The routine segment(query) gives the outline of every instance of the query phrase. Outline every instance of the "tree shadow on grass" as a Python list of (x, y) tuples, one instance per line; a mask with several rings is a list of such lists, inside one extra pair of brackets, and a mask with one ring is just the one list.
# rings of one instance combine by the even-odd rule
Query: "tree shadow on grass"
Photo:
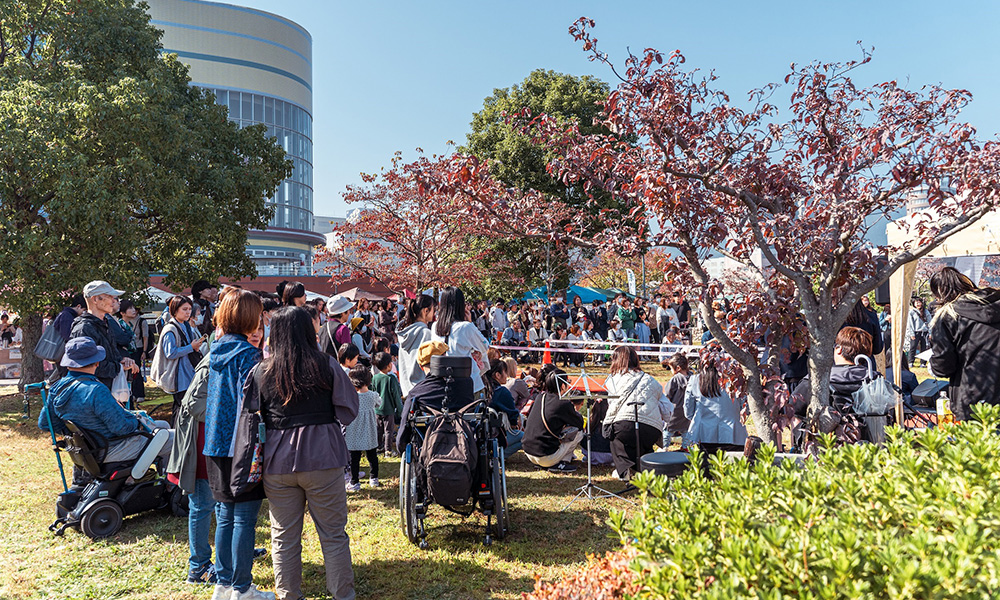
[(0, 430), (9, 431), (16, 435), (30, 439), (38, 439), (43, 437), (49, 437), (49, 433), (37, 427), (38, 418), (42, 405), (41, 397), (37, 394), (29, 395), (29, 417), (24, 419), (24, 396), (19, 393), (4, 396), (0, 396)]
[[(529, 575), (516, 577), (498, 568), (488, 567), (469, 559), (458, 557), (450, 557), (446, 560), (427, 560), (419, 558), (362, 561), (355, 560), (354, 569), (356, 590), (358, 598), (376, 598), (389, 600), (434, 598), (438, 600), (490, 598), (500, 592), (530, 591), (534, 585), (534, 579)], [(309, 597), (326, 594), (323, 564), (305, 563), (303, 567), (304, 593)]]

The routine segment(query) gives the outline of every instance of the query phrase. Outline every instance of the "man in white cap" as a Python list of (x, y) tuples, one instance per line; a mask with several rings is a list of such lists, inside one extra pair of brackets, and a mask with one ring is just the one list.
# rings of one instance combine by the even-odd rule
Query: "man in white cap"
[(343, 296), (335, 295), (330, 298), (327, 305), (327, 310), (329, 318), (327, 322), (321, 329), (319, 335), (320, 350), (334, 357), (338, 357), (338, 351), (341, 345), (351, 343), (351, 329), (348, 323), (351, 316), (351, 310), (356, 303)]
[(88, 309), (74, 320), (71, 332), (71, 338), (80, 337), (88, 337), (105, 350), (106, 355), (98, 364), (95, 375), (99, 381), (111, 389), (113, 381), (121, 368), (138, 373), (138, 366), (130, 357), (124, 357), (119, 353), (118, 346), (106, 320), (107, 315), (113, 313), (117, 299), (123, 292), (114, 288), (107, 282), (98, 280), (87, 283), (83, 293)]

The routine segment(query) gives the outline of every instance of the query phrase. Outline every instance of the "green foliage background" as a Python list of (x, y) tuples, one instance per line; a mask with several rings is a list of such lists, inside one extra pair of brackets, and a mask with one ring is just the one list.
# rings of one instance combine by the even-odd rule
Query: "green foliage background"
[(159, 31), (150, 25), (145, 5), (123, 0), (8, 0), (0, 4), (0, 178), (0, 281), (3, 305), (23, 314), (38, 313), (59, 306), (67, 296), (91, 279), (105, 279), (126, 290), (144, 289), (149, 272), (168, 272), (169, 282), (186, 285), (203, 275), (238, 277), (255, 273), (245, 252), (247, 230), (265, 226), (272, 212), (264, 200), (291, 171), (291, 164), (261, 126), (240, 130), (205, 91), (190, 87), (186, 68), (172, 56), (160, 55)]
[[(608, 133), (604, 128), (593, 124), (609, 92), (608, 84), (591, 76), (580, 77), (537, 68), (520, 83), (506, 88), (495, 89), (493, 95), (485, 99), (483, 109), (474, 114), (466, 145), (459, 150), (489, 160), (491, 173), (506, 185), (523, 190), (534, 189), (583, 209), (589, 200), (581, 189), (567, 187), (547, 173), (546, 166), (555, 155), (520, 131), (518, 126), (507, 123), (507, 115), (512, 116), (527, 108), (533, 116), (546, 114), (563, 122), (577, 121), (583, 133)], [(497, 242), (474, 240), (469, 245), (479, 252), (488, 251), (484, 255), (490, 269), (499, 273), (485, 282), (472, 282), (467, 286), (486, 297), (512, 298), (545, 283), (540, 275), (546, 269), (546, 241), (522, 239)], [(564, 289), (569, 285), (572, 273), (568, 267), (568, 248), (553, 243), (550, 247), (554, 289)], [(600, 206), (613, 206), (615, 201), (609, 197), (601, 198)]]

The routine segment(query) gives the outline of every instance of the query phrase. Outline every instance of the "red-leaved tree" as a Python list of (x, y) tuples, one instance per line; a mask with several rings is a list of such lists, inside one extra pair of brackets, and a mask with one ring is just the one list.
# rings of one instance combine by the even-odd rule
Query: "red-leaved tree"
[(390, 168), (377, 175), (363, 174), (363, 186), (349, 186), (343, 198), (350, 204), (359, 204), (360, 208), (343, 224), (335, 228), (336, 247), (319, 251), (315, 261), (331, 264), (326, 270), (335, 276), (362, 277), (381, 282), (393, 289), (410, 288), (418, 292), (423, 289), (457, 284), (477, 277), (476, 254), (470, 253), (465, 237), (474, 234), (449, 196), (431, 193), (419, 186), (412, 173), (413, 164), (404, 164), (397, 153)]
[[(701, 263), (710, 253), (727, 255), (757, 274), (765, 292), (758, 297), (761, 311), (774, 312), (783, 305), (800, 311), (809, 336), (810, 414), (816, 417), (827, 411), (835, 335), (855, 304), (904, 263), (920, 258), (997, 207), (1000, 148), (994, 141), (980, 142), (971, 126), (958, 120), (958, 113), (970, 100), (969, 92), (930, 86), (911, 92), (894, 81), (858, 88), (849, 76), (872, 59), (867, 51), (859, 61), (793, 66), (786, 79), (789, 103), (780, 111), (772, 99), (782, 88), (774, 83), (750, 93), (747, 108), (739, 107), (717, 88), (716, 75), (683, 70), (684, 58), (678, 51), (668, 56), (651, 49), (627, 56), (619, 87), (610, 94), (604, 110), (605, 125), (617, 135), (580, 135), (578, 131), (540, 119), (539, 132), (562, 156), (551, 168), (568, 183), (610, 191), (658, 220), (662, 232), (655, 241), (676, 250), (685, 260), (696, 284), (704, 288), (712, 284)], [(932, 211), (901, 222), (911, 241), (895, 246), (875, 246), (868, 237), (870, 227), (904, 210), (908, 195), (917, 191), (927, 193)], [(569, 30), (594, 60), (616, 69), (591, 34), (593, 21), (581, 18)], [(702, 314), (710, 330), (739, 361), (743, 351), (704, 306)]]

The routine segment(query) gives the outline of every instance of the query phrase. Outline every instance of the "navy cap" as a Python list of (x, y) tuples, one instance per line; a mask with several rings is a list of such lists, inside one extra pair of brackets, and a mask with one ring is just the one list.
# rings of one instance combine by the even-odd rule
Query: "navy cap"
[(90, 337), (77, 337), (68, 341), (65, 345), (65, 349), (63, 357), (60, 363), (62, 366), (72, 368), (82, 368), (99, 362), (105, 359), (106, 355), (106, 350), (98, 345)]

